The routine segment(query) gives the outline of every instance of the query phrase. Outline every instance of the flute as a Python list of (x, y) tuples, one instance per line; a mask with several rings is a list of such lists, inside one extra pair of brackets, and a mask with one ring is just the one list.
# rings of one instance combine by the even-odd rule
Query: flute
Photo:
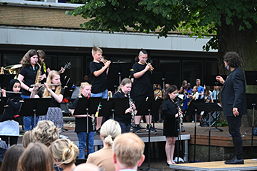
[[(21, 94), (21, 92), (8, 91), (5, 91), (6, 93), (13, 94)], [(4, 92), (1, 90), (0, 89), (0, 93)]]
[[(32, 87), (39, 87), (44, 86), (44, 84), (38, 83), (39, 84), (35, 84), (29, 85)], [(61, 86), (61, 84), (46, 84), (49, 86)]]

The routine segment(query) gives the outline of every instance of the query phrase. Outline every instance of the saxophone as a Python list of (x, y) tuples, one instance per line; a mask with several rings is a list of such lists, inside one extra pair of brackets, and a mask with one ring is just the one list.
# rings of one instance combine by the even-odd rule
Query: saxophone
[(38, 62), (37, 64), (39, 67), (36, 74), (35, 80), (35, 84), (40, 84), (41, 78), (41, 66)]

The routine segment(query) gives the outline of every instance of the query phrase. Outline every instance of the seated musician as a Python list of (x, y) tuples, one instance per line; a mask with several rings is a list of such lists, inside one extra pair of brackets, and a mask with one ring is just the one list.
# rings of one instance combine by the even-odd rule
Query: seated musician
[(125, 111), (125, 113), (117, 114), (115, 116), (115, 120), (119, 122), (122, 132), (123, 133), (128, 132), (130, 131), (132, 115), (133, 113), (135, 116), (136, 108), (134, 104), (129, 96), (130, 96), (131, 86), (132, 88), (132, 83), (130, 79), (128, 78), (124, 78), (121, 82), (119, 88), (119, 89), (113, 96), (113, 98), (124, 98), (128, 97), (130, 101), (130, 105), (126, 107), (128, 107)]
[[(31, 98), (35, 97), (50, 98), (51, 102), (50, 103), (49, 102), (50, 106), (48, 109), (47, 114), (39, 117), (39, 120), (50, 120), (59, 128), (63, 128), (63, 116), (62, 111), (60, 108), (60, 103), (61, 103), (63, 99), (62, 90), (60, 79), (60, 75), (59, 72), (53, 70), (51, 71), (50, 71), (47, 77), (46, 83), (42, 85), (44, 85), (45, 86), (41, 89), (40, 87), (39, 92), (36, 84), (31, 94)], [(43, 91), (41, 90), (44, 89)]]
[[(85, 115), (87, 114), (83, 115), (74, 115), (75, 119), (75, 131), (77, 134), (77, 135), (79, 142), (79, 152), (78, 159), (85, 159), (86, 152), (87, 146), (86, 147), (87, 138), (88, 136), (88, 154), (93, 153), (94, 151), (94, 137), (95, 133), (93, 123), (94, 125), (94, 119), (89, 115)], [(78, 97), (85, 98), (90, 98), (91, 96), (91, 86), (90, 84), (86, 82), (82, 82), (80, 88), (80, 96)], [(78, 98), (68, 107), (71, 109), (71, 113), (74, 113), (74, 109), (75, 109), (78, 103), (79, 98)], [(87, 124), (88, 122), (88, 126)]]
[(10, 86), (9, 86), (11, 91), (7, 92), (3, 89), (2, 90), (2, 96), (8, 98), (6, 104), (7, 105), (3, 113), (0, 117), (0, 138), (6, 142), (8, 145), (8, 139), (10, 140), (9, 144), (12, 145), (17, 144), (18, 139), (18, 135), (14, 136), (9, 136), (9, 135), (14, 133), (19, 134), (19, 123), (17, 122), (19, 118), (19, 113), (20, 107), (21, 105), (20, 100), (22, 100), (21, 96), (19, 93), (21, 88), (21, 84), (19, 80), (15, 79), (12, 79), (10, 82)]

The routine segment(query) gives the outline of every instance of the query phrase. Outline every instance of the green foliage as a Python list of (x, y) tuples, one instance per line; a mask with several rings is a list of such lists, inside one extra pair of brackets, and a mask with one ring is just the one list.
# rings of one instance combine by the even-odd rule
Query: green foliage
[[(71, 15), (80, 15), (90, 21), (81, 24), (82, 27), (89, 30), (97, 30), (115, 32), (136, 31), (148, 33), (151, 32), (155, 32), (162, 36), (166, 36), (171, 31), (177, 31), (182, 33), (200, 37), (208, 35), (216, 35), (221, 27), (228, 25), (235, 26), (239, 31), (244, 30), (257, 28), (257, 0), (131, 0), (70, 0), (73, 2), (86, 4), (68, 13)], [(217, 48), (217, 35), (205, 46), (206, 50), (213, 48)]]

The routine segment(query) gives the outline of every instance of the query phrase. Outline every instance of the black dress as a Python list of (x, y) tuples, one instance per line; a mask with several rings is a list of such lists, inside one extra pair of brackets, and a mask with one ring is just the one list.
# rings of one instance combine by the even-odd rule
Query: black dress
[(164, 120), (163, 129), (163, 135), (167, 137), (177, 137), (178, 135), (178, 129), (179, 127), (178, 120), (179, 119), (175, 118), (175, 114), (179, 113), (178, 112), (177, 106), (172, 100), (168, 99), (167, 99), (163, 101), (162, 108), (162, 112)]

